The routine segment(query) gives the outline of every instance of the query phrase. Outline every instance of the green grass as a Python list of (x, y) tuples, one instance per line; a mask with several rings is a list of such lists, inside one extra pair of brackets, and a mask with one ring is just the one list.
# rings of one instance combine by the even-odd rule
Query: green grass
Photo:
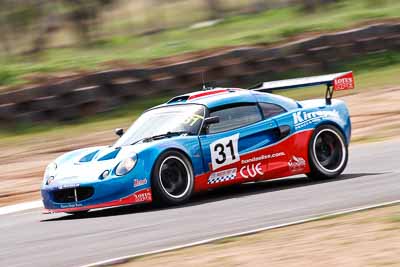
[[(229, 46), (273, 43), (306, 32), (313, 32), (330, 31), (350, 27), (365, 21), (400, 17), (400, 1), (394, 0), (379, 1), (363, 0), (343, 0), (336, 4), (325, 6), (313, 14), (305, 14), (296, 6), (271, 10), (255, 15), (243, 15), (231, 17), (216, 25), (207, 28), (193, 29), (187, 27), (163, 32), (149, 36), (115, 36), (96, 42), (92, 47), (56, 48), (46, 50), (38, 57), (28, 57), (16, 56), (0, 60), (0, 85), (13, 85), (27, 82), (26, 76), (37, 74), (47, 74), (57, 72), (91, 70), (109, 68), (106, 62), (115, 61), (130, 63), (141, 63), (152, 59), (184, 53), (212, 48)], [(373, 2), (380, 3), (375, 5), (371, 4)]]
[(389, 218), (389, 222), (394, 223), (400, 223), (400, 214), (395, 214), (397, 215), (393, 215)]

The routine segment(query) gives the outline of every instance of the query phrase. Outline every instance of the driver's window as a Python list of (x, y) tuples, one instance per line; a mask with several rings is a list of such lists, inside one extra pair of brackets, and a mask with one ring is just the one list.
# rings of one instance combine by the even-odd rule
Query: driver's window
[(209, 134), (222, 132), (230, 130), (248, 125), (262, 120), (262, 116), (259, 109), (257, 105), (253, 104), (248, 104), (244, 105), (227, 107), (222, 109), (215, 110), (210, 112), (210, 117), (217, 116), (219, 117), (219, 122), (214, 124), (209, 125), (208, 132)]

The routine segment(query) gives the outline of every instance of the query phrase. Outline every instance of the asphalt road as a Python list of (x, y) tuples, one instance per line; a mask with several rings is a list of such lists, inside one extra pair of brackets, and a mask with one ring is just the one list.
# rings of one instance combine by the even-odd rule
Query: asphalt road
[(0, 266), (77, 266), (111, 258), (163, 248), (272, 225), (285, 223), (335, 211), (400, 199), (400, 141), (387, 142), (352, 146), (348, 167), (344, 175), (339, 179), (315, 183), (301, 177), (255, 184), (249, 184), (212, 192), (198, 196), (190, 203), (182, 207), (159, 210), (148, 206), (118, 208), (93, 212), (87, 218), (77, 218), (63, 214), (51, 215), (42, 215), (39, 210), (34, 210), (0, 216)]

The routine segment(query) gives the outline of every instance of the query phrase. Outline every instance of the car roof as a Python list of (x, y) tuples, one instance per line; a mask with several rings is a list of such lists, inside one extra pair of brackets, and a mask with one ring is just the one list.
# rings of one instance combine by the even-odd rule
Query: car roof
[(245, 89), (235, 88), (217, 88), (209, 90), (199, 91), (178, 96), (173, 98), (166, 103), (160, 106), (164, 106), (180, 104), (188, 104), (192, 103), (201, 104), (211, 109), (218, 108), (219, 106), (223, 106), (232, 104), (247, 103), (253, 103), (260, 102), (271, 103), (279, 105), (283, 107), (287, 110), (291, 110), (299, 107), (299, 104), (295, 100), (285, 97), (268, 93), (254, 91)]

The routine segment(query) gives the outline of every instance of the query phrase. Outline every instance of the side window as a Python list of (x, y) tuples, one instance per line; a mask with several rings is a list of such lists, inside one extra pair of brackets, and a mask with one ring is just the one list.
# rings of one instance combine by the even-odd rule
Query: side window
[(209, 125), (208, 133), (216, 133), (225, 131), (245, 126), (262, 120), (262, 116), (258, 107), (254, 104), (250, 104), (248, 105), (243, 105), (239, 106), (229, 107), (223, 109), (212, 111), (210, 112), (210, 116), (218, 116), (220, 119), (219, 123)]
[(263, 114), (264, 118), (269, 118), (285, 112), (286, 112), (286, 110), (280, 106), (275, 104), (267, 103), (259, 103), (260, 106)]

